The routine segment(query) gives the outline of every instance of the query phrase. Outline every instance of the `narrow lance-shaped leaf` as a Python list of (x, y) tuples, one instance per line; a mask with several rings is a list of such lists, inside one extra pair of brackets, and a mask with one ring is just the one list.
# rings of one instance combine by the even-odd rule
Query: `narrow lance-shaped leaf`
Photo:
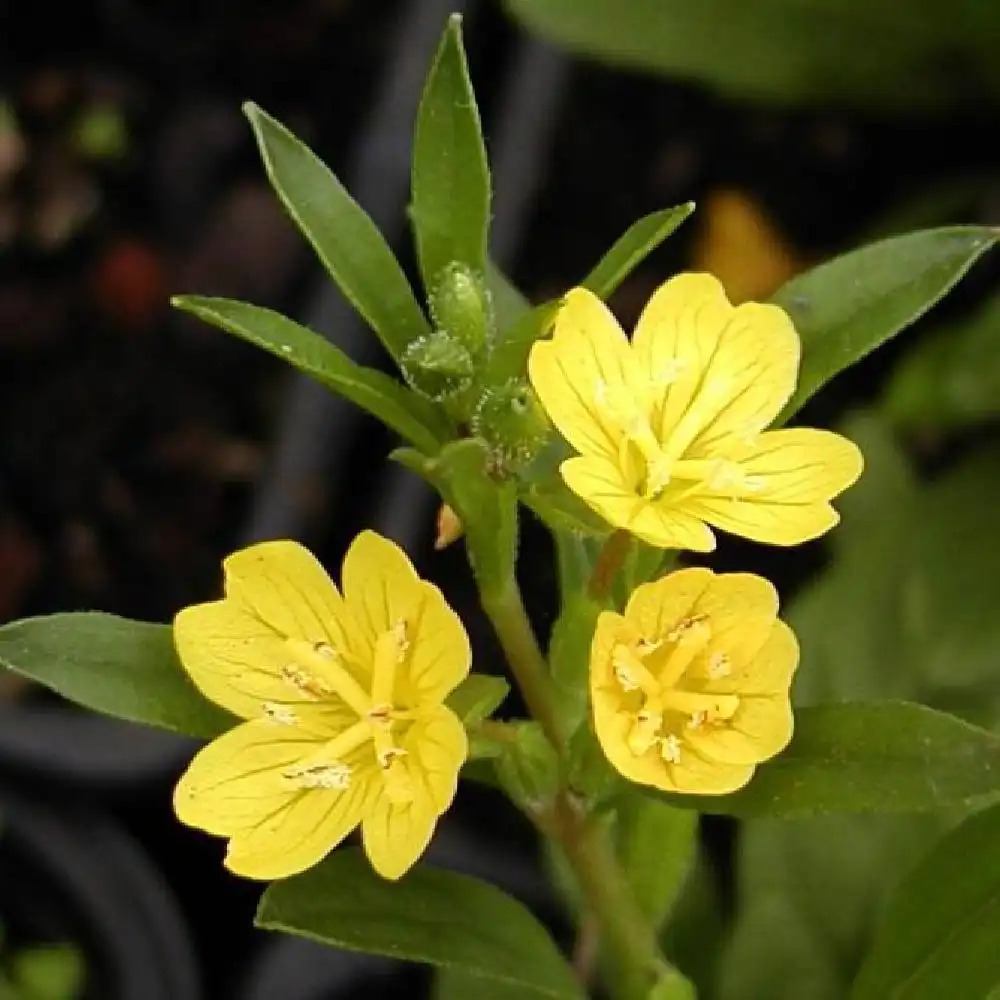
[(171, 300), (175, 306), (209, 323), (264, 349), (366, 410), (423, 452), (433, 455), (454, 433), (445, 415), (427, 400), (382, 372), (359, 365), (319, 334), (274, 311), (239, 301), (195, 296), (180, 296)]
[(452, 262), (462, 262), (482, 274), (485, 270), (490, 201), (490, 180), (478, 111), (462, 44), (460, 15), (452, 15), (432, 64), (418, 110), (414, 140), (412, 166), (412, 216), (416, 234), (418, 257), (426, 289), (430, 290), (445, 267)]
[(378, 228), (324, 163), (292, 133), (251, 102), (243, 106), (255, 134), (270, 182), (295, 223), (306, 237), (338, 287), (376, 333), (394, 359), (399, 357), (408, 343), (430, 332), (429, 325), (397, 260)]
[(148, 724), (192, 736), (210, 738), (233, 726), (237, 720), (204, 698), (192, 684), (176, 656), (170, 626), (134, 621), (101, 612), (58, 614), (16, 621), (0, 628), (0, 664), (87, 708), (126, 720)]
[(502, 677), (478, 673), (470, 673), (446, 699), (446, 703), (459, 717), (467, 727), (476, 725), (491, 715), (505, 699), (510, 690), (509, 684)]
[(271, 885), (264, 895), (257, 916), (257, 926), (299, 934), (336, 947), (422, 962), (519, 988), (521, 996), (583, 1000), (571, 970), (537, 919), (521, 904), (493, 886), (468, 876), (421, 865), (394, 884), (376, 876), (359, 850), (340, 849), (311, 871)]
[(994, 806), (968, 819), (942, 839), (897, 889), (886, 910), (870, 950), (850, 993), (851, 1000), (951, 1000), (986, 996), (1000, 981), (1000, 852), (1000, 806)]
[(668, 800), (674, 805), (742, 817), (769, 816), (801, 816), (826, 813), (855, 813), (910, 812), (969, 804), (1000, 791), (1000, 737), (943, 712), (908, 702), (876, 702), (821, 705), (796, 711), (795, 734), (789, 747), (760, 767), (744, 790), (721, 796), (669, 795)]
[(695, 202), (687, 203), (655, 212), (641, 218), (631, 225), (604, 255), (591, 271), (580, 283), (602, 299), (607, 299), (640, 263), (685, 221), (695, 210)]
[(825, 383), (919, 318), (957, 283), (981, 255), (1000, 239), (1000, 231), (988, 227), (958, 226), (927, 230), (883, 240), (836, 258), (787, 282), (772, 299), (790, 314), (802, 339), (802, 360), (797, 388), (778, 420), (787, 420)]

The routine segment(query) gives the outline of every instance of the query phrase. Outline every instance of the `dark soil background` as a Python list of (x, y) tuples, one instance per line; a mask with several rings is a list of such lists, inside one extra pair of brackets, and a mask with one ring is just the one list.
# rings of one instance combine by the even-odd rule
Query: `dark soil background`
[[(249, 299), (302, 318), (325, 278), (268, 188), (239, 105), (252, 98), (302, 136), (340, 174), (360, 142), (404, 3), (350, 0), (214, 0), (183, 4), (149, 0), (83, 0), (70, 6), (37, 0), (0, 8), (0, 99), (16, 116), (18, 132), (0, 131), (0, 621), (53, 611), (100, 609), (158, 622), (217, 591), (220, 558), (245, 540), (254, 501), (274, 474), (272, 450), (295, 383), (279, 362), (169, 311), (168, 294), (184, 291)], [(510, 261), (514, 278), (537, 301), (572, 285), (631, 222), (648, 211), (731, 188), (758, 204), (795, 252), (811, 260), (852, 245), (898, 202), (938, 178), (997, 167), (987, 120), (974, 109), (940, 122), (883, 120), (830, 109), (804, 113), (732, 107), (699, 88), (569, 63)], [(176, 895), (192, 929), (208, 997), (236, 998), (265, 935), (250, 928), (259, 887), (229, 877), (221, 867), (222, 843), (179, 827), (168, 806), (172, 773), (121, 792), (79, 782), (48, 785), (0, 760), (3, 783), (30, 783), (35, 798), (72, 799), (113, 817), (140, 840)], [(343, 424), (347, 439), (333, 468), (320, 459), (306, 491), (288, 499), (306, 512), (296, 530), (335, 568), (349, 539), (385, 504), (382, 457), (392, 445), (387, 434), (366, 418)], [(526, 828), (486, 789), (463, 788), (443, 851), (471, 843), (484, 872), (519, 859), (527, 875), (519, 891), (564, 933), (554, 907), (537, 893), (534, 845)], [(493, 4), (472, 3), (467, 22), (467, 47), (491, 146), (508, 71), (525, 41)], [(481, 667), (496, 666), (495, 650), (477, 611), (459, 546), (433, 554), (433, 507), (417, 492), (429, 515), (406, 541), (421, 571), (439, 581), (472, 629)], [(702, 223), (697, 215), (624, 286), (614, 303), (626, 324), (664, 276), (689, 265)], [(716, 562), (766, 572), (788, 593), (823, 556), (819, 545), (788, 553), (727, 544)], [(894, 355), (889, 349), (842, 378), (804, 417), (826, 424), (874, 391)], [(553, 617), (553, 577), (543, 532), (529, 523), (521, 568), (533, 614), (544, 631)], [(408, 970), (383, 983), (385, 996), (419, 995), (424, 974)], [(991, 279), (981, 266), (947, 308), (962, 310)], [(719, 824), (707, 834), (723, 862), (728, 830)], [(497, 217), (504, 216), (504, 176), (498, 176)], [(25, 703), (43, 699), (37, 692), (9, 691)], [(405, 239), (396, 248), (412, 268)]]

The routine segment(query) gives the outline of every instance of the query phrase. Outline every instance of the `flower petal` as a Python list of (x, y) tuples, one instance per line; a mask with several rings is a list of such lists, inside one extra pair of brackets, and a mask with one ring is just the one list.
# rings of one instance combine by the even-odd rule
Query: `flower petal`
[(322, 741), (294, 726), (284, 726), (261, 719), (239, 725), (223, 734), (200, 750), (178, 782), (173, 795), (174, 809), (181, 822), (217, 835), (229, 835), (239, 830), (249, 828), (276, 809), (288, 804), (298, 793), (281, 777), (285, 768), (322, 746)]
[(281, 635), (314, 643), (326, 642), (345, 654), (353, 653), (353, 631), (338, 590), (322, 566), (309, 550), (294, 541), (280, 540), (256, 544), (230, 555), (223, 563), (227, 597), (246, 608)]
[(627, 339), (617, 321), (600, 299), (586, 289), (576, 288), (568, 292), (556, 317), (552, 340), (535, 342), (529, 355), (528, 366), (529, 378), (549, 418), (570, 444), (580, 453), (614, 459), (618, 454), (623, 431), (605, 418), (599, 403), (600, 393), (605, 390), (612, 396), (632, 397), (641, 390), (634, 359)]
[(820, 536), (836, 524), (840, 518), (828, 501), (856, 481), (862, 471), (863, 459), (857, 447), (847, 439), (831, 432), (805, 428), (793, 428), (764, 433), (739, 462), (742, 472), (759, 484), (752, 492), (745, 490), (737, 497), (710, 492), (706, 489), (683, 500), (683, 508), (688, 514), (701, 518), (716, 527), (756, 541), (779, 545), (795, 545)]
[(371, 656), (378, 636), (389, 631), (399, 622), (413, 620), (424, 599), (424, 586), (407, 555), (398, 545), (372, 531), (365, 530), (356, 536), (345, 555), (342, 570), (342, 583), (345, 602), (367, 649), (367, 656)]
[(691, 794), (718, 795), (730, 793), (744, 787), (750, 780), (755, 769), (754, 764), (731, 764), (708, 759), (699, 754), (686, 738), (682, 743), (680, 762), (668, 765), (669, 773), (668, 783), (658, 786), (665, 790)]
[(800, 341), (787, 314), (777, 306), (753, 303), (732, 307), (719, 280), (708, 274), (690, 273), (676, 276), (661, 286), (648, 302), (638, 322), (632, 341), (639, 367), (653, 386), (661, 386), (652, 403), (653, 426), (665, 444), (686, 417), (685, 441), (672, 451), (694, 457), (731, 436), (755, 434), (771, 423), (794, 390), (799, 362)]
[[(173, 639), (184, 668), (200, 691), (209, 699), (244, 719), (264, 718), (272, 706), (303, 707), (317, 705), (308, 694), (290, 682), (282, 671), (292, 659), (285, 637), (237, 599), (227, 599), (183, 608), (174, 619)], [(339, 728), (347, 710), (340, 701), (331, 700), (323, 706), (329, 717), (330, 728)], [(312, 708), (309, 718), (318, 722), (316, 711)]]
[(695, 611), (696, 607), (700, 610), (706, 594), (719, 579), (712, 571), (704, 568), (685, 568), (671, 573), (654, 582), (641, 585), (634, 590), (625, 608), (625, 617), (629, 624), (635, 627), (640, 635), (651, 641), (659, 640)]
[(303, 871), (317, 863), (352, 831), (371, 808), (378, 780), (377, 765), (369, 754), (368, 768), (357, 768), (347, 789), (303, 789), (280, 810), (251, 828), (242, 830), (231, 838), (225, 860), (226, 867), (235, 873), (250, 878), (268, 880), (283, 878)]
[(419, 716), (402, 739), (402, 748), (407, 752), (398, 761), (405, 769), (414, 791), (414, 799), (405, 803), (394, 803), (384, 794), (379, 796), (371, 811), (365, 816), (362, 827), (364, 847), (375, 870), (385, 878), (396, 879), (405, 873), (423, 853), (432, 836), (437, 819), (450, 805), (457, 789), (458, 773), (468, 754), (467, 736), (459, 719), (445, 706), (439, 705)]
[(567, 486), (613, 526), (627, 530), (656, 547), (682, 548), (694, 551), (713, 551), (715, 540), (710, 528), (682, 508), (644, 499), (626, 483), (617, 463), (607, 458), (584, 456), (569, 459), (560, 465), (560, 472)]
[(687, 734), (687, 742), (706, 759), (726, 764), (753, 765), (769, 759), (786, 747), (791, 739), (793, 728), (793, 715), (787, 692), (779, 695), (742, 697), (736, 712), (728, 724), (718, 729), (702, 727)]
[(629, 748), (626, 740), (633, 725), (633, 718), (626, 713), (617, 710), (618, 700), (606, 691), (593, 695), (592, 702), (595, 735), (607, 759), (618, 772), (627, 779), (641, 784), (668, 789), (669, 776), (666, 764), (654, 749), (638, 757)]
[(437, 587), (425, 581), (421, 584), (421, 601), (408, 623), (409, 651), (399, 678), (397, 691), (402, 704), (415, 705), (440, 702), (468, 675), (471, 664), (471, 649), (466, 631), (459, 617), (451, 608)]

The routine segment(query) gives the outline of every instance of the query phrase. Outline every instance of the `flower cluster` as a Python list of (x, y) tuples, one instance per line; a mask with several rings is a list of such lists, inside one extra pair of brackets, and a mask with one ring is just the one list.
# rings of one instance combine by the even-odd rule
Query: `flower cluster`
[[(183, 666), (204, 695), (244, 720), (198, 753), (175, 790), (175, 808), (182, 821), (228, 839), (227, 866), (239, 874), (258, 879), (282, 878), (311, 866), (360, 825), (363, 847), (380, 875), (397, 879), (417, 861), (452, 798), (468, 748), (466, 731), (443, 700), (469, 674), (470, 650), (464, 627), (436, 588), (421, 579), (398, 546), (368, 531), (352, 543), (342, 567), (342, 594), (307, 550), (288, 540), (254, 545), (225, 560), (225, 598), (182, 610), (175, 620), (174, 638)], [(605, 306), (584, 288), (569, 291), (556, 319), (553, 337), (532, 346), (529, 379), (548, 417), (578, 454), (560, 466), (566, 484), (611, 524), (657, 546), (707, 551), (716, 545), (711, 526), (759, 541), (788, 546), (819, 536), (838, 521), (830, 501), (860, 476), (862, 457), (852, 442), (829, 432), (799, 428), (768, 431), (796, 386), (800, 342), (788, 316), (776, 306), (749, 303), (733, 308), (714, 277), (685, 273), (665, 283), (649, 301), (630, 342)], [(591, 646), (590, 695), (594, 733), (610, 762), (627, 779), (676, 793), (725, 794), (746, 785), (757, 766), (786, 747), (794, 728), (788, 691), (799, 659), (795, 635), (778, 617), (777, 593), (764, 578), (691, 567), (635, 589), (622, 613), (602, 612)]]

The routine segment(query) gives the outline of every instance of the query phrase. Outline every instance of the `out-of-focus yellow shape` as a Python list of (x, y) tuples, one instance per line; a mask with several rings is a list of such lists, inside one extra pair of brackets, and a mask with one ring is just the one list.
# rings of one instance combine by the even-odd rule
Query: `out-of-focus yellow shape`
[(715, 574), (704, 568), (681, 570), (636, 589), (622, 615), (605, 611), (599, 617), (591, 649), (590, 685), (595, 733), (609, 761), (626, 779), (672, 792), (721, 795), (742, 787), (750, 780), (756, 765), (780, 752), (789, 743), (794, 725), (788, 692), (798, 660), (798, 645), (790, 628), (777, 618), (778, 596), (770, 582), (750, 574)]
[(580, 287), (569, 291), (557, 316), (552, 339), (534, 343), (529, 358), (529, 377), (550, 419), (578, 454), (559, 468), (567, 485), (612, 525), (629, 531), (655, 546), (710, 551), (716, 542), (709, 525), (761, 542), (788, 546), (816, 538), (840, 520), (829, 501), (859, 478), (863, 458), (853, 442), (828, 431), (800, 428), (765, 431), (795, 389), (800, 353), (799, 338), (788, 315), (777, 306), (755, 303), (731, 306), (719, 281), (709, 274), (685, 273), (670, 279), (656, 291), (641, 314), (631, 343), (607, 307), (591, 292)]
[(464, 532), (463, 522), (455, 510), (448, 504), (442, 503), (439, 507), (436, 520), (436, 535), (434, 543), (434, 550), (443, 550), (461, 537)]
[(362, 532), (349, 547), (342, 568), (343, 596), (309, 550), (291, 541), (264, 542), (240, 551), (225, 559), (225, 598), (181, 610), (174, 621), (174, 641), (185, 669), (205, 696), (245, 720), (200, 750), (175, 789), (174, 808), (182, 822), (229, 839), (225, 864), (235, 873), (255, 879), (278, 879), (310, 868), (360, 824), (364, 848), (377, 873), (392, 880), (404, 874), (426, 849), (438, 817), (448, 808), (455, 794), (458, 772), (468, 753), (463, 724), (442, 701), (469, 674), (470, 648), (465, 630), (436, 587), (420, 579), (401, 548), (374, 533)]
[(702, 227), (692, 253), (692, 270), (709, 272), (717, 276), (734, 304), (767, 298), (802, 269), (805, 262), (798, 257), (758, 204), (737, 190), (721, 189), (710, 193), (701, 202), (698, 216)]

